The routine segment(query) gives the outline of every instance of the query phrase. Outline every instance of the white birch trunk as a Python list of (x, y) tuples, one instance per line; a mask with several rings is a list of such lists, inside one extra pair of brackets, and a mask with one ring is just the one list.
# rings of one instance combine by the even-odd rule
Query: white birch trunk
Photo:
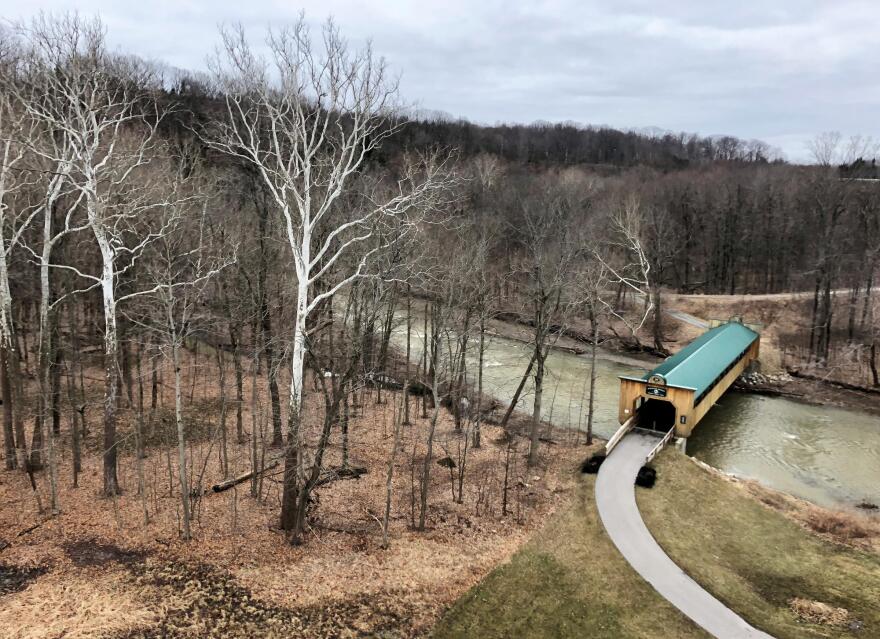
[(50, 418), (52, 410), (51, 376), (52, 356), (52, 332), (50, 324), (50, 291), (49, 268), (54, 241), (52, 235), (52, 209), (48, 206), (44, 213), (43, 244), (40, 265), (40, 289), (39, 334), (38, 342), (39, 346), (40, 386), (41, 399), (40, 404), (40, 421), (43, 441), (46, 448), (46, 458), (50, 490), (50, 510), (54, 513), (58, 511), (57, 494), (57, 479), (55, 465), (54, 433), (50, 425)]
[(7, 249), (5, 239), (2, 235), (4, 229), (1, 221), (0, 223), (0, 346), (9, 349), (15, 349), (15, 343), (13, 339), (12, 314), (12, 298), (9, 280), (9, 275), (7, 259)]
[(7, 245), (6, 232), (6, 210), (5, 199), (8, 192), (8, 174), (10, 163), (10, 155), (11, 141), (7, 140), (4, 146), (3, 164), (0, 168), (0, 355), (0, 366), (4, 367), (3, 376), (7, 405), (4, 406), (4, 428), (6, 438), (15, 438), (14, 446), (18, 451), (7, 450), (7, 455), (12, 454), (11, 458), (7, 458), (7, 469), (12, 470), (17, 466), (23, 469), (27, 468), (28, 457), (26, 440), (18, 402), (20, 395), (20, 381), (18, 374), (16, 343), (12, 318), (12, 296), (9, 281), (8, 255), (12, 248), (12, 241)]
[(291, 434), (294, 438), (292, 444), (299, 446), (300, 426), (304, 377), (304, 365), (306, 350), (306, 331), (308, 292), (308, 284), (301, 283), (298, 288), (297, 316), (295, 322), (293, 347), (291, 365), (291, 378), (289, 408), (290, 412), (289, 421), (294, 430)]
[[(106, 497), (118, 494), (116, 434), (116, 410), (119, 379), (118, 368), (118, 333), (114, 273), (115, 259), (114, 252), (101, 226), (97, 223), (92, 225), (102, 256), (102, 268), (100, 281), (105, 319), (104, 352), (105, 366), (104, 429), (104, 443), (103, 460), (104, 472), (103, 491)], [(90, 210), (90, 217), (95, 213)]]
[(291, 376), (288, 412), (288, 438), (285, 449), (285, 463), (282, 499), (281, 528), (292, 533), (296, 536), (298, 532), (298, 522), (303, 520), (300, 510), (305, 506), (298, 503), (300, 466), (302, 462), (301, 445), (302, 430), (301, 425), (305, 354), (306, 350), (306, 325), (308, 305), (308, 276), (301, 264), (308, 265), (309, 253), (307, 242), (308, 234), (304, 233), (302, 257), (297, 267), (298, 274), (297, 295), (297, 313), (295, 321), (291, 362)]
[(178, 443), (178, 466), (181, 502), (182, 508), (183, 537), (186, 541), (191, 538), (190, 522), (191, 518), (190, 511), (190, 500), (186, 462), (186, 443), (182, 401), (181, 382), (181, 368), (179, 350), (179, 340), (174, 329), (174, 319), (169, 315), (169, 320), (172, 333), (172, 357), (174, 369), (175, 391), (175, 414)]

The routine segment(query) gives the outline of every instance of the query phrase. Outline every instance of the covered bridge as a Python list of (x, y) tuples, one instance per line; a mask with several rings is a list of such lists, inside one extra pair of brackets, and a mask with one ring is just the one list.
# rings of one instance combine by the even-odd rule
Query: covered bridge
[(674, 425), (676, 437), (688, 437), (699, 422), (720, 397), (759, 354), (759, 333), (738, 321), (732, 320), (711, 329), (641, 378), (621, 376), (619, 404), (619, 423), (667, 433)]

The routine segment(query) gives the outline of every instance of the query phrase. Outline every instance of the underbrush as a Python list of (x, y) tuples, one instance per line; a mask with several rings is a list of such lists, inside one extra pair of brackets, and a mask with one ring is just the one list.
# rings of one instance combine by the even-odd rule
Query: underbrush
[[(584, 448), (558, 435), (541, 447), (538, 467), (526, 469), (524, 454), (527, 444), (484, 422), (482, 448), (464, 447), (468, 433), (457, 429), (447, 409), (441, 410), (435, 434), (424, 531), (413, 530), (419, 514), (418, 485), (430, 422), (414, 404), (411, 422), (400, 431), (400, 446), (394, 459), (388, 548), (382, 546), (386, 480), (400, 393), (383, 390), (380, 404), (375, 389), (365, 389), (352, 398), (347, 441), (334, 427), (323, 462), (324, 468), (364, 468), (367, 473), (330, 479), (315, 489), (303, 545), (293, 547), (278, 528), (281, 487), (280, 468), (269, 472), (253, 485), (248, 481), (223, 492), (200, 494), (194, 503), (191, 541), (182, 540), (175, 421), (169, 386), (161, 384), (157, 410), (144, 416), (145, 458), (135, 456), (134, 413), (124, 401), (118, 415), (120, 496), (102, 498), (100, 406), (90, 398), (100, 395), (101, 376), (92, 370), (86, 415), (89, 431), (82, 443), (82, 467), (74, 487), (70, 405), (65, 404), (56, 450), (59, 515), (47, 518), (48, 472), (36, 473), (36, 494), (24, 473), (11, 471), (0, 476), (0, 542), (4, 573), (13, 585), (0, 592), (0, 637), (14, 639), (118, 637), (212, 637), (218, 627), (229, 637), (423, 636), (445, 608), (497, 564), (509, 557), (567, 494)], [(221, 446), (219, 387), (187, 382), (186, 429), (190, 486), (209, 485), (250, 472), (254, 448), (268, 462), (279, 451), (270, 447), (270, 405), (244, 406), (245, 441), (236, 438), (235, 406), (227, 394), (227, 447)], [(313, 442), (322, 422), (322, 401), (310, 392), (303, 412), (306, 441)], [(258, 379), (257, 396), (267, 398), (265, 377)], [(466, 449), (466, 473), (460, 484), (458, 474)], [(437, 464), (444, 456), (454, 461), (452, 469)], [(245, 397), (252, 398), (250, 377), (245, 380)]]
[(812, 532), (830, 541), (862, 550), (874, 551), (880, 554), (880, 517), (870, 509), (863, 513), (829, 510), (790, 495), (768, 488), (753, 480), (736, 479), (735, 483), (762, 503)]
[(840, 512), (818, 511), (809, 515), (806, 520), (807, 525), (815, 532), (828, 535), (843, 543), (851, 543), (855, 540), (861, 540), (880, 535), (880, 531), (870, 528), (860, 517)]
[(248, 589), (240, 585), (229, 572), (208, 565), (165, 561), (152, 558), (131, 568), (136, 587), (143, 598), (163, 611), (161, 619), (150, 626), (107, 635), (107, 639), (192, 639), (217, 636), (232, 639), (299, 637), (303, 639), (346, 636), (398, 636), (405, 634), (413, 609), (401, 593), (380, 593), (317, 605), (290, 608), (271, 604), (259, 599)]

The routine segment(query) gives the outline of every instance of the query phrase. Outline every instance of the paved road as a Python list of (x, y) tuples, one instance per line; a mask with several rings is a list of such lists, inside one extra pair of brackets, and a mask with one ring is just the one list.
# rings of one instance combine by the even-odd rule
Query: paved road
[[(753, 301), (776, 300), (805, 299), (812, 298), (816, 292), (812, 290), (794, 292), (763, 294), (682, 294), (672, 293), (677, 300), (685, 300), (689, 299), (707, 301), (735, 301), (748, 302)], [(850, 294), (853, 289), (845, 288), (839, 289), (832, 289), (831, 293), (836, 296)], [(874, 287), (870, 290), (874, 292), (880, 291), (880, 287)]]
[(614, 544), (635, 570), (665, 598), (696, 623), (718, 639), (773, 638), (752, 627), (702, 588), (673, 562), (656, 542), (642, 520), (635, 499), (634, 479), (649, 452), (659, 441), (658, 437), (631, 431), (615, 448), (600, 468), (595, 488), (597, 507), (604, 526)]
[(702, 329), (706, 329), (709, 327), (709, 323), (688, 313), (681, 311), (672, 309), (667, 311), (667, 314), (671, 317)]

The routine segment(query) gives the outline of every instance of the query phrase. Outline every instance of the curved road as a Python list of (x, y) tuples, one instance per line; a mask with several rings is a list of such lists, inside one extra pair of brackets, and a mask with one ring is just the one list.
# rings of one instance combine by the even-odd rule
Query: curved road
[(709, 329), (709, 323), (688, 313), (674, 309), (670, 309), (665, 312), (671, 317), (701, 329)]
[(657, 543), (643, 522), (636, 503), (634, 480), (639, 469), (645, 462), (646, 456), (659, 441), (658, 437), (634, 431), (624, 437), (601, 466), (595, 488), (597, 506), (602, 522), (612, 541), (624, 557), (643, 578), (647, 581), (666, 599), (697, 624), (718, 639), (773, 638), (754, 628), (697, 584), (671, 560)]

